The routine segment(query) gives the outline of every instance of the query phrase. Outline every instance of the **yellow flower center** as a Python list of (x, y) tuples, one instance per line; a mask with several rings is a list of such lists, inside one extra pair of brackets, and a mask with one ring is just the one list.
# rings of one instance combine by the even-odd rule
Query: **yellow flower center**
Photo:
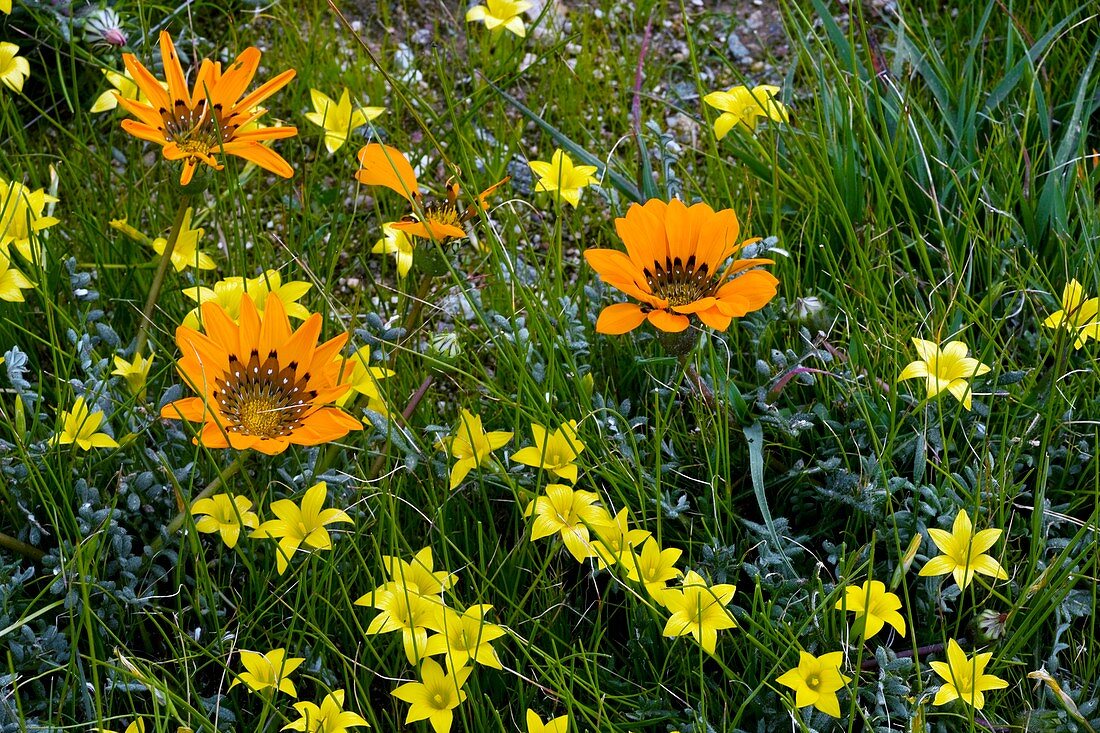
[(215, 380), (215, 396), (221, 411), (226, 420), (226, 431), (264, 438), (285, 437), (301, 426), (303, 417), (317, 393), (309, 388), (310, 374), (305, 374), (299, 379), (295, 378), (296, 362), (291, 362), (286, 368), (280, 368), (277, 355), (274, 351), (261, 363), (257, 353), (254, 349), (247, 364), (243, 364), (234, 354), (229, 357), (229, 368), (224, 377)]
[(254, 399), (244, 401), (240, 408), (240, 423), (250, 434), (268, 436), (274, 433), (280, 421), (277, 412), (277, 403), (274, 398), (267, 396), (261, 396)]
[(696, 265), (694, 253), (684, 263), (679, 257), (666, 259), (664, 263), (655, 261), (652, 268), (642, 268), (647, 284), (655, 295), (668, 301), (671, 306), (681, 306), (695, 302), (710, 294), (711, 286), (711, 275), (707, 264)]
[[(456, 204), (452, 202), (432, 202), (423, 206), (423, 221), (432, 224), (441, 225), (460, 226), (463, 221), (463, 217)], [(417, 221), (416, 217), (410, 216), (405, 219), (407, 221)]]
[(178, 142), (177, 145), (181, 151), (201, 156), (205, 156), (209, 154), (212, 146), (203, 140), (193, 139), (195, 140), (186, 140)]
[(807, 678), (806, 683), (809, 688), (815, 690), (819, 687), (821, 681), (819, 675), (813, 674)]
[(434, 707), (438, 709), (445, 709), (447, 701), (445, 696), (440, 692), (436, 691), (432, 697), (432, 702)]
[(159, 128), (168, 142), (175, 142), (181, 151), (205, 158), (223, 142), (231, 140), (238, 125), (226, 125), (220, 104), (213, 105), (213, 115), (207, 107), (207, 101), (203, 98), (194, 109), (190, 108), (184, 100), (176, 100), (172, 112), (162, 107), (159, 111), (164, 124)]

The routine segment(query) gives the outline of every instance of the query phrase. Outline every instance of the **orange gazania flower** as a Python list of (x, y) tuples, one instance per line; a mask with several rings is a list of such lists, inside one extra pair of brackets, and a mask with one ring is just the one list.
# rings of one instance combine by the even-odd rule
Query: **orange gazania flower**
[(414, 206), (414, 213), (391, 225), (395, 229), (403, 231), (408, 235), (442, 242), (449, 239), (466, 237), (466, 232), (460, 225), (478, 216), (479, 210), (488, 210), (487, 197), (511, 178), (507, 177), (477, 195), (477, 204), (461, 209), (458, 203), (460, 187), (456, 182), (448, 181), (446, 185), (447, 193), (446, 201), (426, 201), (420, 192), (416, 175), (407, 158), (395, 148), (378, 143), (369, 143), (357, 152), (361, 167), (356, 173), (357, 180), (366, 185), (378, 185), (394, 190), (408, 200)]
[(313, 314), (293, 333), (281, 300), (273, 293), (268, 295), (262, 317), (250, 298), (242, 298), (239, 325), (232, 320), (220, 305), (210, 301), (201, 304), (205, 334), (183, 325), (176, 329), (176, 339), (183, 355), (177, 365), (180, 374), (200, 396), (177, 400), (162, 408), (161, 417), (204, 423), (194, 442), (214, 448), (254, 449), (267, 454), (279, 454), (291, 444), (311, 446), (336, 440), (361, 427), (359, 421), (336, 407), (326, 406), (351, 386), (340, 381), (341, 362), (336, 356), (348, 338), (346, 332), (318, 346), (317, 341), (321, 328), (321, 314)]
[(292, 137), (298, 132), (294, 126), (242, 128), (258, 119), (266, 111), (256, 107), (288, 83), (297, 73), (292, 69), (285, 71), (241, 99), (242, 94), (251, 82), (258, 68), (262, 52), (250, 46), (223, 73), (220, 62), (203, 59), (190, 93), (170, 34), (162, 31), (160, 35), (160, 49), (167, 82), (167, 89), (131, 54), (122, 55), (126, 68), (148, 102), (129, 99), (116, 94), (119, 104), (136, 117), (122, 121), (122, 128), (133, 136), (162, 145), (165, 159), (185, 161), (180, 184), (189, 184), (199, 161), (220, 170), (216, 154), (237, 155), (285, 178), (293, 176), (293, 169), (283, 158), (262, 144), (264, 140)]
[(626, 253), (607, 249), (588, 249), (583, 254), (604, 282), (639, 300), (641, 304), (621, 303), (608, 306), (601, 312), (596, 325), (597, 333), (618, 334), (630, 331), (646, 320), (662, 331), (679, 332), (688, 328), (692, 313), (705, 325), (720, 330), (727, 330), (732, 319), (760, 309), (776, 295), (778, 280), (767, 271), (750, 269), (773, 261), (765, 259), (737, 259), (723, 267), (724, 263), (748, 242), (736, 243), (740, 232), (736, 213), (728, 209), (716, 212), (703, 202), (689, 207), (675, 199), (669, 202), (652, 199), (643, 205), (633, 204), (623, 218), (615, 219), (616, 229), (626, 248)]

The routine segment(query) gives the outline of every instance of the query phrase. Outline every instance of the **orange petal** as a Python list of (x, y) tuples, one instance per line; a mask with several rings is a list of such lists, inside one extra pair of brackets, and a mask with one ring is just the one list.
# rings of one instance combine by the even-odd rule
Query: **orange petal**
[(163, 146), (166, 142), (164, 133), (155, 128), (136, 120), (128, 119), (124, 119), (121, 124), (122, 129), (129, 134), (140, 139), (159, 144)]
[(167, 31), (160, 31), (160, 46), (162, 61), (168, 86), (168, 92), (171, 104), (168, 108), (169, 112), (174, 112), (175, 103), (181, 101), (185, 104), (190, 104), (191, 96), (188, 91), (185, 77), (175, 48), (170, 35)]
[(156, 78), (131, 54), (123, 54), (123, 61), (126, 68), (134, 82), (150, 101), (153, 109), (158, 110), (162, 108), (167, 110), (171, 108), (171, 101), (167, 93)]
[(506, 176), (506, 177), (482, 191), (477, 198), (478, 204), (482, 210), (487, 210), (489, 207), (487, 199), (492, 194), (498, 189), (510, 181), (511, 176)]
[(725, 315), (740, 317), (764, 307), (777, 293), (778, 280), (771, 273), (761, 270), (753, 270), (739, 276), (720, 287), (715, 295), (719, 311)]
[(181, 173), (180, 184), (182, 186), (187, 186), (191, 181), (197, 166), (196, 162), (192, 159), (187, 159), (184, 163), (183, 169)]
[(237, 355), (246, 361), (251, 351), (257, 344), (261, 327), (261, 320), (255, 304), (251, 296), (246, 294), (241, 297), (239, 321), (239, 343)]
[(674, 333), (681, 332), (687, 329), (690, 324), (690, 320), (687, 316), (677, 314), (664, 310), (652, 310), (647, 315), (649, 322), (654, 326), (660, 330)]
[[(235, 106), (240, 97), (251, 82), (259, 65), (261, 54), (257, 48), (251, 47), (245, 49), (221, 76), (215, 88), (210, 90), (214, 103), (220, 103), (224, 109), (229, 109)], [(204, 98), (206, 93), (197, 83), (195, 93), (200, 98)], [(194, 99), (193, 104), (197, 104), (198, 99)]]
[(616, 230), (626, 246), (628, 256), (639, 271), (645, 268), (651, 268), (655, 262), (664, 263), (668, 256), (668, 245), (664, 225), (664, 216), (667, 204), (657, 199), (652, 199), (643, 206), (635, 203), (628, 210), (626, 216), (615, 220)]
[(644, 273), (637, 267), (629, 256), (616, 250), (596, 248), (585, 250), (583, 254), (587, 262), (605, 281), (609, 278), (631, 281), (646, 292), (651, 292), (645, 281)]
[(737, 242), (740, 232), (739, 222), (734, 211), (730, 209), (723, 209), (708, 217), (703, 223), (699, 236), (697, 260), (700, 264), (706, 263), (711, 273), (715, 272), (722, 262), (743, 246)]
[(203, 59), (193, 85), (191, 104), (192, 108), (196, 107), (201, 101), (207, 101), (209, 96), (212, 104), (218, 103), (213, 98), (217, 81), (217, 64), (209, 59)]
[(318, 313), (314, 313), (301, 324), (298, 328), (280, 348), (280, 362), (285, 365), (291, 360), (298, 362), (296, 378), (301, 379), (306, 373), (310, 372), (322, 324), (322, 316)]
[[(283, 139), (295, 136), (298, 132), (297, 128), (293, 126), (281, 126), (277, 127), (263, 127), (242, 132), (238, 131), (234, 132), (232, 142), (238, 142), (258, 141), (278, 139)], [(260, 115), (256, 115), (251, 119), (254, 119)]]
[(293, 169), (288, 162), (277, 153), (263, 145), (253, 140), (237, 140), (222, 144), (221, 149), (223, 153), (230, 154), (243, 158), (275, 174), (285, 178), (291, 178), (293, 174)]
[(695, 315), (699, 318), (702, 323), (718, 331), (727, 331), (732, 321), (732, 316), (722, 314), (716, 307), (710, 309), (697, 312)]
[(234, 104), (234, 109), (245, 110), (251, 110), (287, 84), (296, 76), (296, 70), (289, 69), (266, 82), (244, 98)]
[(395, 191), (411, 201), (420, 194), (415, 173), (406, 157), (395, 148), (378, 143), (369, 143), (359, 150), (358, 155), (361, 167), (355, 174), (357, 179), (365, 185), (379, 185)]
[(222, 307), (213, 301), (207, 301), (202, 311), (204, 330), (209, 337), (226, 351), (235, 353), (239, 347), (239, 327), (228, 315)]
[(405, 232), (409, 236), (422, 238), (440, 242), (453, 238), (466, 238), (466, 231), (459, 226), (429, 221), (413, 221), (407, 222), (403, 221), (391, 224), (391, 228)]
[(276, 439), (230, 433), (229, 437), (229, 441), (232, 447), (241, 450), (245, 450), (249, 449), (256, 450), (267, 455), (276, 455), (285, 451), (290, 446), (290, 441), (285, 438)]
[(680, 306), (674, 306), (670, 308), (673, 312), (687, 315), (715, 308), (716, 302), (715, 298), (708, 296), (696, 301)]
[(349, 335), (345, 332), (316, 347), (310, 367), (310, 371), (314, 374), (324, 374), (326, 368), (332, 365), (333, 369), (332, 373), (335, 374), (339, 367), (335, 365), (337, 355), (347, 341)]
[(290, 323), (281, 300), (275, 293), (268, 293), (257, 342), (257, 347), (261, 360), (288, 341), (292, 333)]
[(204, 425), (198, 436), (196, 436), (196, 441), (203, 446), (211, 448), (226, 448), (231, 446), (227, 439), (227, 434), (217, 422), (213, 421), (208, 421)]
[(619, 303), (605, 307), (598, 318), (596, 325), (597, 333), (612, 335), (618, 335), (631, 331), (642, 323), (647, 318), (639, 305), (632, 303)]
[(195, 359), (202, 368), (205, 375), (211, 375), (225, 371), (228, 367), (228, 355), (223, 347), (206, 335), (185, 326), (179, 326), (176, 331), (176, 341), (185, 358)]
[[(158, 111), (146, 103), (126, 98), (114, 91), (114, 94), (118, 102), (124, 109), (132, 114), (148, 126), (159, 131), (163, 124), (163, 119)], [(154, 140), (163, 144), (165, 137), (163, 133), (160, 134), (159, 140)]]
[(174, 401), (164, 406), (159, 413), (162, 418), (195, 422), (201, 422), (206, 419), (207, 411), (204, 399), (197, 397), (190, 397)]
[(669, 202), (665, 213), (664, 228), (670, 256), (674, 259), (679, 258), (682, 263), (686, 263), (691, 255), (696, 254), (700, 230), (704, 221), (713, 215), (711, 208), (704, 203), (695, 204), (690, 209), (680, 200), (674, 199)]

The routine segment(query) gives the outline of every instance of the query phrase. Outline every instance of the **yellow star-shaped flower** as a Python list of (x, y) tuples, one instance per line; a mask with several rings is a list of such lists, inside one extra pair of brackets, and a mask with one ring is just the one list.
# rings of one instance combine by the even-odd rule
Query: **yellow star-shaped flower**
[(319, 482), (306, 491), (300, 506), (287, 499), (274, 501), (269, 508), (278, 518), (264, 522), (252, 533), (251, 537), (279, 539), (277, 555), (277, 567), (279, 574), (283, 574), (295, 552), (303, 545), (309, 550), (327, 550), (331, 548), (331, 538), (325, 526), (335, 522), (352, 523), (352, 519), (342, 510), (334, 508), (322, 509), (328, 494), (326, 482)]
[(939, 706), (958, 699), (978, 710), (982, 710), (984, 706), (984, 692), (992, 690), (1007, 688), (1008, 682), (996, 676), (985, 674), (985, 669), (992, 657), (992, 653), (975, 654), (973, 658), (969, 658), (954, 639), (950, 639), (947, 648), (947, 662), (937, 661), (929, 662), (933, 669), (945, 682), (937, 693), (932, 705)]
[(780, 92), (780, 87), (769, 85), (759, 85), (750, 89), (745, 86), (735, 86), (724, 92), (718, 91), (706, 95), (702, 101), (722, 112), (715, 121), (714, 126), (716, 136), (720, 141), (736, 125), (740, 124), (750, 132), (755, 129), (761, 119), (765, 118), (778, 122), (788, 122), (788, 112), (785, 106), (774, 97)]
[(524, 517), (535, 515), (531, 538), (532, 542), (558, 533), (568, 550), (579, 563), (596, 554), (590, 539), (588, 524), (599, 524), (607, 511), (595, 505), (599, 498), (594, 492), (575, 490), (570, 486), (559, 484), (550, 484), (545, 487), (545, 494), (530, 502), (525, 509)]
[(535, 175), (539, 176), (535, 190), (545, 192), (556, 192), (566, 201), (576, 207), (580, 201), (582, 189), (589, 185), (598, 185), (598, 180), (594, 177), (598, 167), (585, 165), (576, 166), (568, 155), (559, 149), (554, 152), (550, 162), (540, 161), (531, 161), (527, 163)]
[(951, 532), (935, 528), (929, 528), (928, 532), (933, 541), (943, 554), (930, 559), (919, 572), (920, 576), (935, 576), (951, 573), (960, 588), (966, 588), (971, 582), (976, 572), (999, 579), (1006, 580), (1008, 575), (995, 558), (985, 553), (996, 543), (1002, 533), (1002, 529), (992, 528), (974, 533), (971, 519), (964, 509), (959, 512), (954, 520)]
[(371, 251), (375, 254), (391, 254), (395, 256), (399, 278), (404, 278), (408, 275), (414, 260), (414, 239), (404, 231), (395, 227), (395, 222), (388, 222), (383, 224), (383, 237), (376, 242)]
[(905, 636), (905, 620), (899, 612), (901, 601), (897, 595), (886, 591), (885, 584), (879, 581), (868, 581), (859, 586), (849, 586), (845, 588), (845, 597), (837, 602), (834, 608), (852, 612), (856, 615), (853, 631), (858, 634), (861, 621), (864, 625), (863, 636), (867, 639), (873, 637), (883, 628), (884, 624), (890, 624), (901, 636)]
[(837, 693), (851, 678), (842, 674), (839, 669), (843, 662), (843, 652), (839, 651), (825, 654), (818, 657), (801, 650), (798, 666), (786, 672), (778, 678), (777, 682), (794, 690), (796, 694), (795, 705), (800, 708), (811, 706), (835, 718), (840, 718), (840, 707)]
[(675, 548), (661, 549), (656, 540), (651, 537), (645, 541), (640, 552), (634, 550), (628, 558), (623, 558), (621, 562), (626, 568), (628, 579), (634, 582), (641, 582), (647, 591), (657, 602), (662, 604), (667, 582), (681, 576), (681, 571), (674, 566), (682, 554), (682, 550)]
[(465, 17), (467, 22), (483, 22), (488, 30), (493, 31), (495, 36), (505, 29), (522, 38), (525, 37), (526, 31), (522, 16), (534, 4), (526, 0), (486, 0), (485, 5), (477, 5), (469, 9)]
[(35, 285), (20, 270), (12, 266), (9, 258), (0, 252), (0, 299), (9, 302), (24, 302), (25, 299), (21, 291), (27, 289), (32, 289)]
[(990, 367), (967, 355), (968, 348), (964, 342), (952, 341), (941, 347), (932, 342), (914, 338), (912, 340), (920, 358), (907, 365), (898, 378), (897, 382), (921, 377), (926, 380), (927, 398), (931, 399), (945, 390), (949, 392), (960, 401), (965, 409), (970, 410), (972, 403), (969, 379), (992, 371)]
[[(199, 248), (198, 244), (204, 233), (204, 228), (191, 228), (193, 210), (189, 207), (185, 212), (183, 221), (174, 247), (171, 254), (171, 263), (177, 272), (181, 272), (190, 266), (200, 270), (208, 270), (213, 269), (217, 266), (213, 259)], [(167, 237), (154, 239), (151, 245), (158, 254), (162, 255), (167, 245)]]
[(20, 93), (24, 83), (30, 74), (30, 67), (27, 59), (18, 55), (20, 49), (17, 44), (6, 42), (0, 42), (0, 83), (15, 92)]
[(314, 111), (306, 113), (306, 118), (314, 124), (324, 129), (324, 142), (329, 154), (335, 153), (348, 139), (352, 131), (366, 124), (386, 111), (384, 107), (367, 107), (353, 106), (350, 100), (349, 90), (344, 88), (338, 102), (335, 102), (329, 97), (317, 89), (310, 90)]
[(532, 424), (532, 432), (535, 445), (523, 448), (513, 454), (512, 459), (516, 462), (535, 467), (542, 468), (571, 483), (575, 483), (578, 475), (578, 468), (575, 463), (578, 456), (585, 450), (585, 446), (577, 437), (577, 421), (572, 420), (562, 425), (551, 434), (543, 425)]
[(345, 691), (341, 689), (327, 694), (319, 706), (311, 702), (296, 702), (293, 707), (302, 717), (285, 725), (281, 730), (294, 730), (306, 733), (345, 733), (351, 727), (370, 727), (370, 723), (356, 713), (343, 709), (345, 698)]
[(0, 176), (0, 252), (10, 257), (10, 247), (14, 246), (17, 252), (28, 262), (37, 263), (42, 262), (39, 234), (46, 229), (59, 223), (57, 218), (45, 215), (46, 206), (59, 202), (57, 198), (46, 193), (44, 189), (32, 190), (18, 181), (8, 181)]
[(529, 708), (526, 713), (527, 733), (568, 733), (568, 728), (569, 720), (568, 715), (561, 716), (547, 721), (544, 723), (539, 715)]
[(458, 487), (472, 469), (481, 465), (487, 460), (492, 452), (504, 446), (511, 440), (513, 433), (502, 431), (485, 432), (480, 417), (463, 408), (458, 425), (453, 435), (441, 439), (438, 446), (457, 459), (450, 475), (450, 486), (452, 490)]
[(252, 501), (246, 497), (222, 493), (212, 496), (199, 499), (192, 504), (191, 513), (196, 518), (195, 525), (197, 531), (203, 533), (219, 533), (226, 546), (233, 549), (237, 544), (242, 526), (255, 530), (259, 524), (257, 513), (251, 511)]
[(1046, 318), (1043, 323), (1045, 328), (1064, 328), (1076, 336), (1073, 348), (1078, 349), (1083, 347), (1089, 338), (1100, 339), (1100, 323), (1097, 323), (1097, 316), (1100, 309), (1100, 298), (1085, 298), (1083, 286), (1075, 279), (1071, 279), (1064, 287), (1061, 300), (1062, 308)]
[(665, 637), (677, 637), (690, 633), (707, 653), (713, 655), (715, 651), (718, 630), (735, 628), (736, 624), (726, 607), (731, 601), (735, 592), (735, 586), (728, 584), (709, 585), (706, 580), (694, 571), (689, 570), (684, 576), (681, 587), (664, 591), (663, 598), (665, 607), (672, 613), (662, 632)]
[(492, 607), (489, 603), (470, 606), (464, 613), (460, 614), (451, 609), (444, 609), (442, 619), (443, 631), (429, 638), (424, 652), (424, 656), (446, 655), (447, 668), (452, 671), (463, 667), (470, 661), (497, 669), (502, 669), (502, 665), (491, 643), (495, 640), (507, 635), (503, 628), (486, 620), (485, 616)]
[(280, 691), (297, 698), (296, 687), (289, 677), (305, 660), (301, 658), (287, 658), (285, 649), (280, 648), (263, 653), (244, 650), (240, 651), (240, 660), (246, 671), (234, 678), (230, 685), (230, 689), (238, 684), (243, 684), (253, 692)]
[(463, 668), (446, 675), (440, 665), (432, 659), (426, 659), (421, 668), (421, 682), (414, 682), (403, 684), (390, 693), (395, 697), (411, 705), (405, 720), (406, 724), (426, 719), (430, 722), (435, 733), (448, 733), (453, 723), (453, 710), (466, 699), (467, 695), (463, 688), (469, 676), (472, 672), (472, 668)]
[(151, 353), (146, 359), (137, 353), (131, 361), (119, 356), (115, 355), (114, 360), (115, 369), (111, 371), (113, 375), (122, 377), (126, 382), (131, 394), (138, 399), (144, 399), (146, 391), (146, 384), (154, 357)]
[(119, 444), (110, 436), (105, 433), (98, 431), (106, 415), (101, 411), (91, 412), (83, 397), (78, 397), (71, 410), (62, 413), (62, 431), (51, 439), (51, 444), (60, 445), (76, 444), (81, 450), (89, 450), (93, 448), (118, 448)]

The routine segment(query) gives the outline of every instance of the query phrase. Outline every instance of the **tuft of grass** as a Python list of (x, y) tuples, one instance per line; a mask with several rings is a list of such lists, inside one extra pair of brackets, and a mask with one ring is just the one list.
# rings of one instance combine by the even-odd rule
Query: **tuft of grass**
[[(25, 94), (0, 93), (1, 177), (56, 191), (58, 224), (42, 236), (45, 258), (23, 303), (0, 302), (0, 339), (6, 357), (0, 406), (0, 605), (0, 729), (124, 728), (139, 715), (149, 730), (278, 730), (298, 717), (289, 698), (229, 689), (244, 650), (282, 649), (307, 660), (294, 676), (301, 702), (339, 689), (375, 730), (402, 730), (408, 707), (389, 693), (416, 675), (397, 634), (366, 634), (376, 611), (353, 602), (387, 581), (385, 557), (408, 559), (423, 548), (460, 579), (443, 597), (456, 610), (483, 603), (508, 634), (494, 644), (504, 669), (476, 668), (452, 730), (524, 731), (525, 710), (570, 718), (570, 730), (661, 731), (864, 730), (1097, 730), (1100, 658), (1095, 654), (1100, 490), (1096, 340), (1075, 351), (1071, 334), (1041, 327), (1069, 278), (1098, 293), (1096, 14), (1065, 0), (1035, 5), (990, 1), (949, 12), (903, 1), (888, 15), (855, 4), (779, 3), (788, 48), (754, 69), (728, 59), (725, 8), (603, 0), (562, 13), (549, 3), (521, 39), (462, 22), (464, 11), (382, 0), (329, 6), (116, 3), (137, 58), (153, 63), (157, 31), (167, 27), (190, 57), (229, 60), (251, 43), (264, 48), (260, 79), (293, 66), (299, 78), (268, 102), (268, 117), (300, 128), (275, 147), (296, 169), (289, 182), (227, 160), (193, 204), (218, 271), (169, 273), (149, 337), (155, 360), (144, 400), (130, 395), (111, 362), (132, 343), (156, 264), (154, 252), (109, 226), (121, 218), (150, 237), (167, 236), (180, 200), (176, 167), (120, 130), (121, 113), (88, 114), (104, 83), (98, 67), (122, 68), (119, 53), (93, 48), (36, 4), (18, 4), (0, 29), (33, 59)], [(395, 376), (378, 383), (390, 415), (355, 410), (366, 429), (334, 444), (267, 457), (198, 447), (188, 426), (158, 419), (160, 406), (187, 393), (175, 369), (174, 330), (193, 305), (182, 289), (269, 270), (313, 284), (303, 303), (324, 315), (326, 338), (346, 330)], [(580, 253), (591, 247), (622, 248), (613, 221), (650, 192), (737, 210), (744, 237), (763, 237), (781, 297), (724, 332), (692, 330), (690, 355), (679, 359), (648, 325), (619, 338), (594, 333), (599, 309), (620, 297), (596, 278)], [(510, 460), (538, 425), (553, 427), (579, 421), (581, 488), (682, 556), (678, 567), (738, 587), (729, 609), (739, 628), (721, 632), (715, 655), (662, 633), (669, 612), (619, 573), (576, 562), (553, 537), (532, 542), (525, 510), (556, 479)], [(355, 183), (356, 150), (374, 140), (405, 151), (434, 195), (453, 177), (468, 198), (510, 175), (466, 240), (437, 247), (422, 242), (408, 279), (371, 247), (409, 207), (396, 193)], [(332, 550), (296, 556), (283, 576), (275, 570), (275, 542), (243, 537), (235, 550), (197, 529), (186, 508), (212, 482), (249, 499), (262, 514), (321, 480), (355, 523), (335, 530)], [(1004, 533), (992, 551), (1010, 580), (979, 578), (967, 589), (916, 573), (937, 551), (927, 529), (948, 527), (959, 510)], [(946, 395), (926, 401), (921, 382), (895, 382), (914, 354), (911, 338), (964, 341), (993, 372), (974, 381), (973, 411)], [(941, 680), (930, 670), (950, 638), (993, 655), (987, 671), (1010, 681), (980, 710), (931, 704)], [(714, 138), (703, 94), (736, 84), (779, 84), (792, 120)], [(804, 706), (775, 679), (798, 663), (798, 650), (846, 652), (840, 721)], [(463, 408), (515, 437), (453, 492), (439, 438), (453, 433)], [(306, 120), (312, 87), (337, 98), (345, 86), (358, 102), (388, 108), (331, 156)], [(846, 588), (877, 579), (900, 597), (908, 634), (861, 639), (837, 604)], [(576, 210), (536, 190), (527, 161), (548, 159), (557, 147), (601, 169)], [(78, 395), (100, 408), (121, 448), (86, 452), (48, 443)], [(1045, 668), (1064, 694), (1026, 676)], [(991, 616), (1003, 633), (984, 637), (978, 622)]]

